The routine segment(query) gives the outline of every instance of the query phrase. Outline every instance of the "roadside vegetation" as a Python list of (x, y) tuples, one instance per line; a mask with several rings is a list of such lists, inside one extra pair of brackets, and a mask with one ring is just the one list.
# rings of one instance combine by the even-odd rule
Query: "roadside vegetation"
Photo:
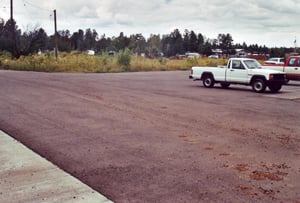
[(106, 53), (97, 54), (92, 56), (85, 53), (74, 51), (69, 53), (65, 52), (60, 52), (57, 61), (53, 52), (45, 53), (38, 55), (38, 54), (26, 56), (21, 56), (17, 59), (12, 59), (9, 53), (0, 53), (0, 69), (12, 70), (27, 71), (50, 72), (74, 72), (95, 73), (118, 72), (156, 71), (183, 70), (188, 70), (193, 66), (211, 66), (224, 65), (227, 60), (222, 58), (220, 59), (211, 59), (206, 57), (200, 58), (194, 58), (172, 59), (161, 57), (152, 59), (147, 57), (139, 56), (131, 54), (129, 50), (125, 50), (120, 52), (114, 56), (110, 56)]

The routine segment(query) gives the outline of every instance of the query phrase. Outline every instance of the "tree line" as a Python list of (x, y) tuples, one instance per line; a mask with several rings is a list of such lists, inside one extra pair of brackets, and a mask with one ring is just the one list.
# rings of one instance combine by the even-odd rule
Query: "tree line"
[[(158, 35), (160, 34), (151, 34), (147, 39), (141, 34), (132, 34), (128, 37), (122, 32), (117, 37), (107, 37), (104, 35), (99, 36), (95, 29), (88, 29), (84, 30), (80, 29), (72, 33), (68, 30), (58, 31), (58, 50), (63, 52), (80, 51), (93, 50), (97, 53), (112, 51), (118, 52), (127, 48), (133, 53), (138, 54), (144, 54), (150, 57), (159, 57), (163, 56), (168, 57), (178, 55), (182, 55), (188, 52), (193, 52), (208, 56), (212, 54), (214, 50), (219, 49), (226, 55), (232, 55), (236, 54), (236, 49), (243, 49), (245, 52), (255, 54), (269, 54), (272, 56), (284, 56), (285, 53), (292, 52), (294, 48), (269, 48), (265, 46), (260, 46), (256, 44), (252, 45), (234, 43), (233, 37), (229, 33), (225, 34), (220, 34), (214, 39), (209, 39), (200, 33), (196, 33), (187, 29), (182, 33), (177, 29), (168, 34)], [(10, 52), (13, 57), (17, 58), (23, 55), (35, 54), (39, 51), (53, 50), (54, 46), (54, 35), (48, 35), (43, 28), (38, 28), (31, 31), (22, 32), (18, 27), (15, 21), (10, 19), (6, 22), (0, 18), (0, 51), (5, 51)]]

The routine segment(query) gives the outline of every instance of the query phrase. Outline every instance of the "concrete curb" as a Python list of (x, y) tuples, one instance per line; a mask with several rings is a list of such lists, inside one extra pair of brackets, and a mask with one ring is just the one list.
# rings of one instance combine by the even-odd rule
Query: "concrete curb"
[(111, 201), (99, 193), (70, 175), (63, 171), (53, 164), (32, 151), (11, 137), (0, 130), (0, 202), (20, 203), (24, 203), (28, 202), (33, 203), (51, 203), (56, 202), (73, 203), (113, 203)]

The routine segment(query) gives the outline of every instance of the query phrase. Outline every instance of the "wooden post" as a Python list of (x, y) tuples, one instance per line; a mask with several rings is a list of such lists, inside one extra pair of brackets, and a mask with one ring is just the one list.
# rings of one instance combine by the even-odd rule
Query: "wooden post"
[(11, 8), (10, 13), (10, 17), (12, 21), (13, 19), (13, 0), (10, 0)]
[(15, 22), (13, 18), (13, 0), (10, 0), (10, 13), (11, 29), (10, 27), (11, 31), (13, 43), (12, 46), (12, 59), (18, 55), (17, 50), (16, 39), (15, 26), (16, 26)]
[(56, 10), (54, 10), (54, 22), (55, 36), (55, 55), (57, 61), (58, 59), (58, 40), (57, 27), (56, 12)]

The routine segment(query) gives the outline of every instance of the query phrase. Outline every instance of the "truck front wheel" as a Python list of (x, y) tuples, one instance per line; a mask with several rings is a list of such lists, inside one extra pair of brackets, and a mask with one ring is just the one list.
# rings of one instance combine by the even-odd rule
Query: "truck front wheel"
[(211, 75), (205, 75), (203, 78), (203, 85), (208, 88), (209, 88), (213, 87), (215, 82), (213, 76)]
[(252, 88), (255, 92), (260, 93), (264, 92), (266, 88), (266, 84), (264, 80), (259, 78), (255, 79), (254, 80), (252, 83)]
[(282, 85), (280, 84), (272, 84), (268, 85), (268, 86), (271, 92), (275, 93), (279, 91), (281, 89)]

